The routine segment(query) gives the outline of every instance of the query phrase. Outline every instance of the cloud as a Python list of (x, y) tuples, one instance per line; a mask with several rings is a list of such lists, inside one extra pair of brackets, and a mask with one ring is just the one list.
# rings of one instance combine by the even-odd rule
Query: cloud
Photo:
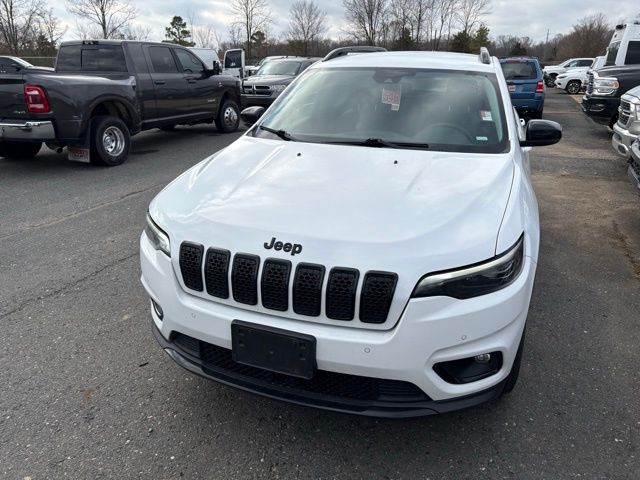
[[(510, 35), (529, 36), (535, 41), (544, 41), (548, 30), (550, 38), (561, 33), (567, 33), (580, 17), (605, 11), (612, 23), (633, 19), (640, 14), (640, 7), (636, 0), (617, 0), (614, 14), (606, 10), (605, 2), (601, 0), (492, 0), (492, 13), (485, 20), (493, 38), (499, 35)], [(174, 14), (186, 18), (193, 16), (195, 24), (212, 25), (223, 38), (227, 36), (228, 28), (233, 19), (230, 7), (230, 0), (183, 0), (179, 2), (172, 0), (132, 0), (140, 12), (136, 22), (152, 28), (152, 40), (163, 40), (165, 28)], [(342, 35), (346, 25), (342, 4), (342, 0), (315, 0), (327, 14), (328, 34), (335, 39)], [(289, 0), (270, 0), (269, 3), (274, 23), (271, 29), (273, 35), (280, 36), (286, 32), (288, 21), (288, 11), (293, 1)], [(53, 7), (58, 17), (70, 27), (64, 39), (75, 38), (75, 20), (66, 13), (64, 0), (50, 0), (49, 5)]]

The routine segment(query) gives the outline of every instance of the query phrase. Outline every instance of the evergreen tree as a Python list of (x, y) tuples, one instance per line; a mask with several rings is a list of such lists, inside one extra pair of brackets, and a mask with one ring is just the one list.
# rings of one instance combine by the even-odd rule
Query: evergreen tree
[(187, 28), (187, 23), (183, 20), (181, 16), (174, 16), (171, 21), (169, 27), (164, 28), (166, 32), (165, 35), (166, 39), (172, 43), (189, 47), (195, 46), (195, 43), (190, 40), (191, 36), (191, 32)]

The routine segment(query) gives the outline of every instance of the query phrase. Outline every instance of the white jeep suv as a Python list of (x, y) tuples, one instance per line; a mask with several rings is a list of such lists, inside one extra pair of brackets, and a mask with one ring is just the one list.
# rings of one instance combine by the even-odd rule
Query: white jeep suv
[(499, 61), (483, 49), (480, 55), (416, 52), (351, 54), (379, 49), (351, 47), (334, 51), (295, 80), (267, 111), (257, 106), (243, 111), (243, 119), (256, 123), (240, 139), (179, 176), (151, 202), (141, 242), (142, 282), (150, 297), (153, 332), (162, 347), (181, 366), (203, 377), (269, 397), (322, 408), (366, 415), (400, 417), (446, 412), (487, 401), (514, 387), (522, 357), (523, 337), (538, 257), (539, 235), (538, 207), (530, 180), (528, 147), (556, 143), (562, 135), (558, 123), (534, 119), (524, 128), (511, 104)]

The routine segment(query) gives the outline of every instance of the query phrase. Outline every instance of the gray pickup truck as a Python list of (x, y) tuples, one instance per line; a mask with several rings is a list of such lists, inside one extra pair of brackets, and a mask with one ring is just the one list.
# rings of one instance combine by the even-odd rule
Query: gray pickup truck
[(62, 44), (57, 57), (55, 71), (23, 70), (0, 75), (0, 157), (26, 159), (35, 157), (44, 144), (60, 153), (66, 146), (70, 159), (108, 166), (118, 165), (126, 161), (130, 148), (131, 136), (152, 128), (170, 129), (180, 124), (214, 123), (219, 131), (226, 133), (236, 131), (239, 125), (240, 83), (236, 78), (220, 74), (218, 63), (208, 66), (186, 48), (171, 44), (130, 41), (70, 41)]

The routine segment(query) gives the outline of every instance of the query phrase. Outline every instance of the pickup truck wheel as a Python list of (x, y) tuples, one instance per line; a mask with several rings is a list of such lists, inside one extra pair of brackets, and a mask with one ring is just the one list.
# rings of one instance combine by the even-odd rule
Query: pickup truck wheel
[(131, 143), (129, 130), (125, 123), (120, 119), (116, 117), (106, 116), (98, 116), (93, 119), (91, 135), (91, 163), (106, 166), (116, 166), (121, 164), (127, 159)]
[(39, 152), (42, 145), (41, 143), (6, 141), (2, 141), (0, 144), (0, 156), (9, 159), (24, 160), (33, 159)]
[(215, 121), (216, 126), (219, 131), (225, 133), (230, 133), (235, 131), (238, 129), (240, 120), (240, 113), (238, 105), (233, 100), (226, 100), (221, 107), (218, 117)]
[(581, 81), (577, 80), (572, 80), (567, 84), (566, 89), (567, 93), (574, 95), (579, 93), (580, 91), (581, 85)]

